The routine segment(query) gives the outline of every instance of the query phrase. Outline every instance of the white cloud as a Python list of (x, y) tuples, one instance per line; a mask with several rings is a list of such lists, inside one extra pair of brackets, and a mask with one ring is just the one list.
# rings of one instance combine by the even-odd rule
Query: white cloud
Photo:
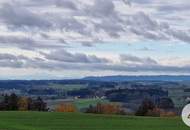
[[(12, 53), (4, 54), (0, 55), (0, 65), (1, 67), (5, 66), (14, 68), (27, 68), (50, 69), (77, 69), (88, 70), (123, 71), (156, 71), (166, 71), (171, 72), (176, 70), (180, 72), (188, 71), (189, 67), (188, 68), (187, 59), (183, 66), (170, 66), (169, 63), (164, 65), (159, 62), (155, 59), (150, 57), (142, 57), (130, 55), (122, 55), (117, 59), (110, 59), (103, 55), (99, 57), (97, 54), (89, 55), (82, 53), (71, 52), (66, 49), (71, 48), (80, 49), (76, 44), (81, 43), (84, 47), (95, 48), (101, 43), (107, 44), (108, 47), (110, 42), (115, 42), (116, 46), (118, 41), (124, 41), (132, 43), (138, 41), (165, 41), (170, 42), (175, 41), (175, 44), (180, 43), (190, 43), (189, 25), (190, 5), (188, 0), (172, 0), (170, 1), (156, 0), (85, 0), (0, 0), (0, 46), (4, 48), (14, 49), (16, 48), (23, 51), (32, 52), (41, 56), (40, 58), (30, 58), (24, 54), (21, 57)], [(114, 61), (122, 60), (124, 62), (118, 63), (114, 63)]]

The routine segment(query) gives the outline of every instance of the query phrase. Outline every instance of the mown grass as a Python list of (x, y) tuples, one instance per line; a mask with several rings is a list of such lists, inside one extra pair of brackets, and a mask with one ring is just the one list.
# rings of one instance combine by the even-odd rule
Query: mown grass
[(0, 112), (0, 130), (190, 130), (190, 128), (186, 127), (182, 122), (180, 118), (164, 118), (132, 117), (121, 116), (101, 115), (82, 114), (78, 113), (60, 113), (34, 112)]

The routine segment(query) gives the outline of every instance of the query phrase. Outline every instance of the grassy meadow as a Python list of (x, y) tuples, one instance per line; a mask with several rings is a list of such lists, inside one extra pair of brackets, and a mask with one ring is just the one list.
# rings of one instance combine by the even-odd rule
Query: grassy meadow
[(190, 130), (190, 128), (186, 127), (183, 123), (180, 118), (161, 118), (141, 117), (130, 117), (124, 116), (102, 115), (83, 114), (77, 113), (70, 113), (38, 112), (0, 112), (0, 130)]

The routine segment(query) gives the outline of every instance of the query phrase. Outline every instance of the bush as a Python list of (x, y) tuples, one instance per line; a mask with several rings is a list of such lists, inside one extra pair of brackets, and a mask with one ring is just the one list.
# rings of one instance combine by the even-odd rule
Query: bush
[(172, 111), (166, 111), (162, 110), (160, 113), (160, 117), (174, 117), (178, 115), (174, 112)]
[(62, 104), (58, 105), (55, 111), (58, 112), (77, 112), (77, 110), (75, 106), (71, 103), (60, 103)]
[(135, 115), (138, 116), (143, 116), (150, 115), (150, 113), (152, 113), (155, 108), (155, 107), (154, 103), (150, 100), (149, 99), (145, 99), (140, 106), (137, 111)]
[(124, 110), (122, 110), (121, 106), (116, 104), (110, 104), (106, 103), (108, 104), (97, 103), (97, 105), (95, 106), (90, 105), (88, 109), (87, 107), (86, 113), (90, 113), (101, 114), (123, 114), (121, 115), (125, 114)]

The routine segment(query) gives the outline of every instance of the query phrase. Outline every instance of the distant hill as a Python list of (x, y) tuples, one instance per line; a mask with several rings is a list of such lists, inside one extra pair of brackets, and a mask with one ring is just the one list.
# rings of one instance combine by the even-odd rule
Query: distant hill
[(161, 75), (157, 76), (109, 76), (95, 77), (91, 76), (93, 77), (86, 77), (82, 79), (86, 80), (90, 80), (93, 81), (91, 80), (98, 81), (110, 81), (115, 82), (130, 81), (190, 81), (190, 75), (184, 76), (174, 76), (164, 75)]

